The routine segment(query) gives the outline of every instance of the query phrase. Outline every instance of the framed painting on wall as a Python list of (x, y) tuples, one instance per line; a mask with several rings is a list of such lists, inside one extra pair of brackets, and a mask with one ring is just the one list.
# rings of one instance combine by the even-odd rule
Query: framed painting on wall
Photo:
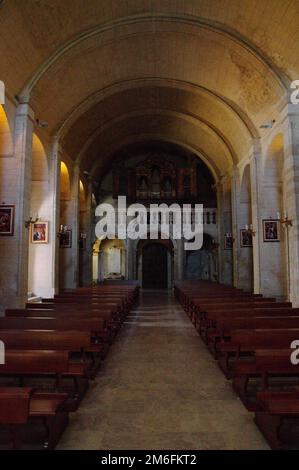
[(71, 229), (67, 229), (60, 237), (60, 247), (63, 248), (71, 248), (72, 246), (72, 231)]
[(263, 241), (266, 242), (280, 242), (280, 221), (278, 220), (270, 219), (268, 220), (263, 220)]
[(14, 218), (15, 206), (13, 205), (9, 205), (4, 204), (0, 205), (0, 235), (3, 236), (12, 236), (14, 233)]
[(240, 232), (240, 243), (241, 247), (251, 247), (253, 246), (253, 242), (252, 233), (245, 229), (241, 229)]
[(48, 243), (48, 222), (44, 221), (39, 221), (32, 224), (31, 225), (31, 243), (36, 244), (44, 244)]

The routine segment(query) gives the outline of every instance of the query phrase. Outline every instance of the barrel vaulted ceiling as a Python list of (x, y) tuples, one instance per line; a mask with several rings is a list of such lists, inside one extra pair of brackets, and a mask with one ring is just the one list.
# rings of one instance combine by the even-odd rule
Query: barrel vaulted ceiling
[(253, 138), (261, 135), (260, 124), (271, 119), (275, 119), (279, 108), (288, 98), (290, 80), (299, 79), (299, 2), (295, 0), (40, 0), (4, 0), (0, 5), (0, 78), (5, 82), (8, 95), (30, 103), (38, 119), (48, 122), (47, 132), (51, 135), (59, 135), (64, 151), (83, 168), (99, 176), (103, 167), (125, 146), (135, 141), (161, 140), (178, 144), (201, 156), (217, 176), (221, 175), (246, 155), (251, 147)]

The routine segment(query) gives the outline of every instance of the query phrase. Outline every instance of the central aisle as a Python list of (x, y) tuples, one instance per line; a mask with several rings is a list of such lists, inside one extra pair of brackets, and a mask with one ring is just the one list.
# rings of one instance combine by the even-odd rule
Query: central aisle
[(210, 355), (181, 307), (174, 299), (171, 291), (141, 291), (139, 305), (132, 311), (116, 341), (111, 348), (102, 368), (77, 412), (70, 415), (70, 423), (58, 447), (60, 449), (106, 449), (110, 450), (125, 449), (144, 449), (148, 450), (177, 449), (268, 449), (267, 445), (253, 422), (253, 414), (246, 411)]

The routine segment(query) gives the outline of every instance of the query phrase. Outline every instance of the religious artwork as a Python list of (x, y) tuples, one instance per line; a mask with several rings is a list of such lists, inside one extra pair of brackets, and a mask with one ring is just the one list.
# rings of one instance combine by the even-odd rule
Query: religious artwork
[(0, 235), (3, 236), (12, 236), (14, 232), (14, 211), (15, 207), (12, 205), (0, 205)]
[(226, 233), (224, 237), (224, 249), (227, 250), (232, 250), (233, 246), (233, 238), (231, 233)]
[(61, 234), (60, 239), (60, 247), (63, 248), (71, 248), (72, 244), (72, 231), (73, 230), (69, 229), (65, 231), (65, 232)]
[(243, 229), (241, 229), (240, 232), (240, 243), (241, 247), (252, 247), (253, 245), (253, 241), (252, 234), (249, 230)]
[(44, 244), (48, 243), (48, 223), (49, 222), (39, 221), (32, 224), (31, 225), (31, 243), (38, 244)]
[(264, 242), (279, 242), (280, 240), (280, 227), (279, 220), (276, 220), (270, 219), (268, 220), (263, 220), (263, 238)]

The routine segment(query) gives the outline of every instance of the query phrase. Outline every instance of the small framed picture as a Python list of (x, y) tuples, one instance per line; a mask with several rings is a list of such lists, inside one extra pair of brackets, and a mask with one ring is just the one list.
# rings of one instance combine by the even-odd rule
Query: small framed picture
[(280, 242), (280, 220), (270, 219), (268, 220), (263, 220), (263, 238), (264, 242)]
[(70, 229), (68, 229), (61, 235), (60, 240), (60, 247), (63, 248), (71, 248), (72, 246), (72, 230)]
[(240, 243), (241, 247), (251, 247), (253, 246), (253, 242), (252, 233), (245, 229), (241, 229), (240, 232)]
[(43, 221), (39, 221), (32, 224), (31, 225), (31, 243), (38, 244), (44, 244), (48, 243), (48, 222)]
[(15, 206), (13, 205), (0, 205), (0, 235), (3, 236), (13, 236), (14, 232), (14, 218)]
[(227, 250), (232, 250), (233, 248), (233, 237), (231, 233), (226, 233), (224, 237), (224, 249)]

